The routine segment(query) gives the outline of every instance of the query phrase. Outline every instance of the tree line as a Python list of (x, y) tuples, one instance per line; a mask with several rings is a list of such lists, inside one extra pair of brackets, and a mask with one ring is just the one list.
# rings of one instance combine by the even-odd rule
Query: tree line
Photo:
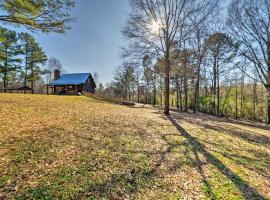
[[(40, 32), (47, 33), (54, 32), (59, 33), (63, 33), (70, 28), (69, 25), (73, 20), (70, 15), (71, 8), (74, 7), (74, 0), (47, 0), (41, 1), (23, 0), (25, 1), (17, 0), (13, 1), (1, 1), (0, 4), (0, 54), (0, 81), (1, 91), (5, 92), (9, 89), (19, 86), (28, 86), (35, 90), (35, 83), (40, 80), (42, 76), (45, 76), (47, 81), (50, 81), (52, 70), (56, 68), (62, 69), (61, 64), (57, 59), (51, 58), (48, 63), (48, 67), (43, 67), (47, 61), (47, 57), (42, 48), (35, 39), (32, 33)], [(22, 29), (25, 29), (25, 32), (19, 33), (21, 32), (9, 30), (13, 27)]]
[(103, 90), (104, 94), (121, 98), (125, 100), (164, 106), (164, 113), (169, 115), (170, 105), (185, 111), (191, 110), (195, 113), (199, 111), (209, 113), (221, 117), (240, 117), (270, 122), (270, 2), (263, 0), (232, 0), (229, 6), (224, 8), (222, 2), (218, 0), (130, 0), (131, 12), (127, 23), (122, 32), (129, 42), (123, 49), (121, 56), (124, 63), (117, 68), (113, 81)]
[(5, 92), (16, 85), (21, 85), (25, 86), (29, 85), (33, 89), (35, 85), (35, 82), (41, 79), (41, 67), (47, 62), (47, 57), (40, 46), (36, 41), (33, 36), (27, 33), (23, 33), (17, 34), (16, 32), (7, 30), (8, 29), (0, 29), (2, 41), (0, 43), (0, 53), (2, 62), (1, 65), (0, 72), (2, 76), (3, 84), (3, 91)]

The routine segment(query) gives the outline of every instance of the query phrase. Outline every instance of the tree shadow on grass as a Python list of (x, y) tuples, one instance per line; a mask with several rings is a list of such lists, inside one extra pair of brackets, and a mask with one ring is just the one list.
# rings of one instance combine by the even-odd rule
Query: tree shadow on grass
[[(216, 135), (220, 137), (224, 136), (229, 139), (239, 139), (238, 143), (239, 142), (247, 148), (238, 153), (237, 147), (235, 150), (233, 143), (228, 142), (224, 139), (219, 142), (216, 140), (212, 141), (212, 142), (208, 140), (204, 141), (212, 146), (218, 147), (211, 150), (219, 153), (238, 164), (239, 164), (252, 171), (255, 171), (259, 174), (268, 179), (269, 175), (270, 175), (268, 171), (270, 165), (269, 158), (269, 153), (264, 149), (270, 146), (270, 138), (267, 131), (261, 134), (260, 130), (248, 130), (245, 128), (235, 126), (235, 124), (228, 121), (229, 120), (221, 119), (215, 117), (202, 114), (197, 114), (199, 115), (189, 113), (189, 114), (181, 112), (181, 115), (173, 113), (172, 112), (174, 119), (193, 125), (195, 130), (202, 130), (206, 132), (210, 131), (214, 133), (212, 136)], [(249, 149), (250, 145), (256, 145), (256, 147), (261, 147), (263, 148)], [(231, 136), (229, 138), (225, 135)], [(222, 146), (222, 149), (218, 148)]]
[(98, 183), (96, 182), (90, 183), (87, 190), (83, 192), (78, 194), (75, 199), (85, 199), (89, 198), (98, 199), (129, 199), (129, 198), (132, 193), (136, 193), (143, 184), (151, 180), (154, 171), (148, 170), (137, 169), (133, 169), (125, 173), (116, 173), (109, 176), (111, 177), (107, 180), (102, 181)]
[[(266, 130), (270, 131), (270, 126), (267, 124), (265, 124), (257, 122), (244, 121), (231, 119), (227, 119), (227, 123), (229, 120), (229, 122), (244, 126), (255, 128)], [(225, 118), (223, 121), (226, 122)]]
[[(204, 165), (211, 164), (214, 166), (236, 186), (242, 194), (245, 199), (253, 199), (264, 200), (265, 198), (246, 182), (222, 163), (222, 161), (217, 158), (206, 149), (203, 144), (199, 142), (196, 138), (192, 136), (179, 125), (176, 120), (171, 117), (167, 117), (170, 121), (178, 130), (182, 134), (165, 134), (161, 136), (165, 144), (158, 150), (151, 151), (145, 150), (133, 151), (129, 149), (122, 149), (129, 151), (126, 153), (141, 154), (149, 156), (154, 155), (158, 156), (158, 158), (152, 166), (144, 167), (137, 167), (135, 166), (124, 172), (117, 172), (112, 174), (108, 174), (108, 178), (102, 181), (89, 184), (87, 190), (80, 192), (76, 198), (79, 199), (89, 198), (106, 199), (127, 199), (131, 198), (138, 193), (141, 189), (150, 187), (156, 178), (162, 178), (159, 170), (164, 163), (167, 167), (166, 171), (170, 173), (180, 169), (184, 163), (173, 163), (166, 159), (169, 154), (179, 147), (184, 146), (188, 149), (190, 149), (195, 158), (191, 164), (197, 171), (202, 181), (205, 194), (211, 199), (217, 199), (216, 195), (212, 189), (212, 185), (208, 182), (207, 177), (204, 172)], [(178, 142), (172, 141), (169, 136), (183, 136), (187, 142)], [(203, 155), (206, 160), (202, 161), (198, 155)], [(188, 158), (188, 155), (184, 156)]]
[[(232, 123), (243, 126), (252, 128), (256, 128), (265, 130), (269, 130), (270, 132), (270, 126), (269, 124), (265, 124), (262, 122), (249, 120), (247, 119), (237, 119), (221, 117), (222, 118), (217, 118), (216, 116), (205, 113), (197, 113), (195, 114), (190, 112), (189, 114), (192, 114), (198, 116), (206, 116), (212, 120), (220, 122), (228, 123)], [(175, 108), (171, 108), (170, 111), (183, 114), (184, 112)]]
[[(166, 159), (173, 151), (181, 146), (187, 146), (186, 142), (180, 142), (172, 141), (171, 136), (175, 136), (179, 138), (179, 134), (165, 134), (160, 137), (165, 143), (161, 145), (159, 149), (153, 150), (141, 150), (123, 149), (123, 151), (126, 151), (125, 154), (141, 154), (146, 155), (149, 160), (152, 155), (157, 157), (154, 162), (150, 165), (144, 166), (134, 166), (125, 172), (116, 172), (112, 174), (108, 174), (108, 178), (102, 181), (98, 182), (95, 181), (89, 184), (86, 190), (81, 192), (77, 194), (76, 199), (96, 198), (97, 199), (128, 199), (132, 198), (139, 193), (140, 189), (145, 188), (152, 188), (152, 187), (156, 180), (162, 180), (165, 174), (162, 173), (164, 165), (168, 167), (164, 173), (172, 173), (176, 170), (182, 169), (180, 168), (187, 163), (183, 162), (176, 162), (174, 163)], [(170, 191), (170, 187), (166, 187), (166, 191)], [(193, 167), (198, 163), (192, 162)]]
[[(270, 174), (265, 170), (263, 169), (269, 169), (270, 162), (269, 157), (269, 156), (258, 157), (256, 158), (251, 158), (244, 155), (240, 155), (236, 153), (232, 153), (220, 151), (216, 149), (212, 151), (214, 151), (220, 154), (224, 157), (233, 161), (238, 165), (242, 165), (246, 168), (251, 171), (255, 171), (259, 174), (266, 179), (270, 180)], [(263, 168), (261, 168), (258, 166), (258, 162), (264, 162)]]
[[(190, 145), (192, 145), (193, 152), (194, 152), (197, 159), (200, 159), (196, 156), (199, 152), (200, 153), (204, 155), (208, 163), (212, 164), (213, 165), (229, 179), (230, 179), (241, 192), (244, 198), (248, 200), (252, 199), (261, 200), (265, 200), (267, 199), (260, 194), (259, 194), (257, 190), (256, 189), (252, 187), (236, 174), (227, 167), (217, 158), (213, 155), (205, 148), (203, 144), (199, 142), (196, 138), (191, 135), (182, 127), (179, 124), (173, 117), (169, 116), (167, 117), (170, 121), (177, 129), (181, 135), (187, 139)], [(201, 168), (199, 164), (199, 172), (201, 173), (204, 180), (203, 181), (208, 188), (210, 194), (212, 193), (211, 188), (205, 177), (204, 177), (202, 168)]]
[(249, 142), (257, 143), (263, 145), (269, 145), (270, 143), (270, 138), (266, 136), (262, 135), (257, 135), (257, 134), (250, 131), (239, 128), (236, 129), (235, 127), (228, 125), (224, 125), (224, 127), (220, 126), (216, 127), (215, 125), (205, 124), (200, 124), (203, 126), (207, 129), (210, 129), (216, 131), (220, 131), (227, 134), (238, 137), (245, 140)]
[[(251, 131), (238, 127), (231, 125), (232, 121), (223, 119), (220, 119), (212, 116), (208, 116), (203, 114), (199, 114), (197, 115), (193, 114), (181, 113), (181, 116), (179, 115), (175, 118), (183, 120), (189, 123), (198, 125), (204, 127), (202, 128), (213, 130), (213, 131), (222, 132), (232, 136), (235, 136), (248, 142), (256, 143), (262, 145), (270, 145), (270, 137)], [(249, 125), (246, 126), (249, 127)]]
[(155, 177), (159, 176), (158, 171), (159, 168), (165, 160), (166, 155), (170, 153), (173, 147), (172, 146), (168, 146), (165, 151), (150, 152), (144, 151), (137, 151), (132, 153), (152, 154), (159, 155), (159, 159), (158, 160), (153, 167), (145, 167), (135, 168), (131, 169), (126, 172), (122, 172), (111, 174), (108, 179), (100, 182), (99, 183), (95, 182), (89, 184), (87, 190), (80, 193), (76, 196), (76, 199), (94, 198), (99, 199), (129, 199), (133, 195), (137, 193), (141, 188), (147, 186), (145, 185), (150, 185)]

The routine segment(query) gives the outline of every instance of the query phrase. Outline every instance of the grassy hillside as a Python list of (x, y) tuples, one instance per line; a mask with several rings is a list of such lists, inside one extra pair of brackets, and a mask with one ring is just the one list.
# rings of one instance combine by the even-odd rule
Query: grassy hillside
[(0, 94), (0, 199), (170, 199), (270, 199), (270, 132), (268, 128), (258, 124), (234, 123), (203, 115), (196, 115), (180, 113), (174, 113), (168, 118), (164, 116), (157, 110), (146, 108), (131, 108), (84, 97), (49, 96)]

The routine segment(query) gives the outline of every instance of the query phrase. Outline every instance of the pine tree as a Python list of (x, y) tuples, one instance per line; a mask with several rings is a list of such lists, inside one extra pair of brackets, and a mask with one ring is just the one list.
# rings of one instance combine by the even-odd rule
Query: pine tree
[(151, 83), (150, 82), (152, 81), (153, 77), (153, 70), (151, 68), (151, 59), (147, 54), (145, 57), (144, 55), (142, 66), (143, 64), (143, 78), (145, 82), (145, 89), (146, 87), (145, 94), (145, 103), (148, 104), (149, 104), (150, 95), (149, 97), (149, 95)]
[(220, 98), (221, 100), (220, 93), (220, 83), (221, 73), (228, 62), (229, 63), (234, 58), (237, 51), (237, 45), (231, 38), (231, 37), (224, 33), (217, 32), (209, 36), (205, 42), (206, 53), (208, 57), (209, 60), (213, 66), (212, 72), (213, 74), (213, 92), (214, 100), (213, 104), (215, 113), (219, 118), (220, 116)]
[(52, 32), (58, 32), (62, 33), (69, 28), (68, 25), (72, 20), (70, 16), (70, 10), (75, 4), (74, 0), (43, 0), (39, 1), (27, 0), (7, 0), (3, 1), (0, 1), (0, 13), (1, 11), (0, 22), (5, 23), (17, 26), (23, 26), (33, 31)]
[(20, 34), (20, 39), (22, 43), (22, 49), (24, 60), (24, 66), (22, 72), (24, 79), (24, 85), (25, 87), (30, 80), (32, 91), (34, 92), (34, 85), (36, 81), (40, 79), (41, 71), (41, 65), (45, 64), (47, 60), (47, 58), (45, 54), (42, 49), (36, 41), (34, 37), (27, 33), (24, 33)]
[(18, 67), (18, 65), (21, 61), (21, 59), (17, 56), (22, 53), (21, 52), (20, 45), (18, 44), (18, 40), (16, 32), (7, 30), (8, 29), (1, 28), (0, 30), (0, 34), (2, 39), (0, 43), (0, 61), (1, 63), (0, 72), (3, 76), (3, 81), (4, 91), (5, 93), (8, 86), (9, 77), (10, 78), (15, 74), (10, 72), (15, 72)]
[(31, 50), (30, 54), (29, 65), (28, 63), (30, 70), (30, 76), (28, 80), (31, 82), (31, 88), (33, 89), (32, 92), (34, 92), (35, 84), (36, 81), (41, 79), (41, 66), (46, 64), (47, 58), (47, 57), (40, 46), (39, 45), (39, 44), (34, 41), (31, 45)]

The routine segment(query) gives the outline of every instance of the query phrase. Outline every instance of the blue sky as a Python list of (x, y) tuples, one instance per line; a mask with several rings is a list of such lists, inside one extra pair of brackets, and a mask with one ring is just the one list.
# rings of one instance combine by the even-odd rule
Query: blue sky
[(106, 83), (112, 79), (115, 67), (120, 64), (119, 53), (120, 55), (120, 47), (124, 45), (124, 40), (121, 33), (122, 26), (124, 26), (128, 16), (128, 0), (76, 0), (76, 5), (72, 12), (73, 17), (77, 18), (76, 21), (71, 24), (73, 30), (69, 30), (65, 35), (57, 34), (40, 34), (35, 36), (48, 56), (49, 57), (53, 56), (59, 59), (68, 73), (78, 72), (98, 72), (101, 82)]
[[(108, 82), (112, 79), (115, 69), (121, 62), (119, 57), (120, 51), (120, 47), (124, 45), (124, 40), (121, 31), (127, 19), (129, 11), (128, 0), (76, 0), (76, 5), (72, 12), (73, 17), (77, 18), (76, 21), (71, 24), (72, 28), (65, 35), (50, 33), (52, 34), (43, 34), (35, 35), (38, 41), (44, 49), (48, 57), (54, 56), (60, 60), (63, 66), (68, 73), (83, 72), (97, 72), (99, 75), (99, 79), (104, 83)], [(225, 6), (228, 4), (229, 0), (221, 0), (221, 3)]]

